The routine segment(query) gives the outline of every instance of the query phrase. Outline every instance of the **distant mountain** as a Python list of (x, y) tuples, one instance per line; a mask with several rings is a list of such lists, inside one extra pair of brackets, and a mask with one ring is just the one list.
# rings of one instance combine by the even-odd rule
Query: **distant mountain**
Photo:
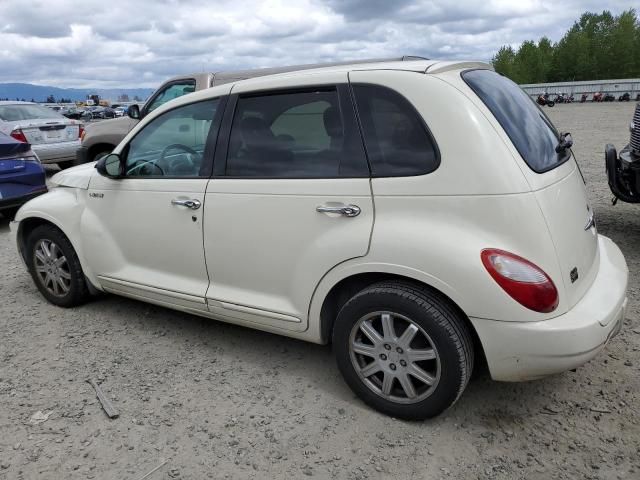
[(103, 89), (99, 88), (93, 89), (62, 88), (22, 83), (0, 83), (0, 99), (7, 98), (11, 100), (19, 99), (29, 101), (34, 100), (40, 102), (45, 102), (47, 98), (50, 94), (57, 100), (62, 98), (74, 101), (79, 100), (85, 100), (89, 94), (97, 94), (102, 98), (117, 102), (119, 95), (127, 95), (132, 102), (136, 96), (143, 100), (149, 97), (154, 89), (146, 88), (111, 88)]

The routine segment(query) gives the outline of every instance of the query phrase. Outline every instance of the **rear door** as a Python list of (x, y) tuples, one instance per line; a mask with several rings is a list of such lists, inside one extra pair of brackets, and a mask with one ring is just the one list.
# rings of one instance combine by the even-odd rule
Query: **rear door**
[(465, 81), (489, 109), (515, 147), (514, 155), (522, 158), (521, 168), (537, 199), (547, 223), (556, 251), (569, 308), (579, 301), (591, 284), (597, 272), (598, 259), (597, 236), (593, 212), (588, 202), (584, 180), (569, 148), (556, 152), (556, 146), (560, 143), (559, 133), (540, 108), (516, 84), (492, 71), (484, 70), (471, 70), (462, 74)]
[(259, 81), (262, 88), (258, 94), (248, 92), (246, 86), (239, 84), (234, 87), (225, 118), (228, 130), (221, 129), (214, 167), (215, 175), (208, 185), (205, 198), (204, 238), (206, 262), (211, 282), (206, 295), (211, 312), (246, 323), (286, 330), (301, 331), (307, 328), (307, 314), (312, 294), (321, 278), (338, 263), (367, 254), (374, 216), (368, 168), (348, 91), (346, 74), (307, 75), (295, 88), (287, 88), (284, 79), (266, 79)]

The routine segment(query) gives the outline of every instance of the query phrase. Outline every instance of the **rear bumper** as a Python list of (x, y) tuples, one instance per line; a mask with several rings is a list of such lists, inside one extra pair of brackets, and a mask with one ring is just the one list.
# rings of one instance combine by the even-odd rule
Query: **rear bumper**
[(72, 140), (74, 141), (46, 144), (40, 144), (32, 145), (32, 149), (38, 156), (42, 164), (49, 163), (54, 163), (68, 161), (76, 161), (76, 152), (80, 145), (80, 140)]
[(493, 380), (518, 381), (531, 380), (577, 368), (595, 357), (621, 329), (627, 306), (626, 292), (628, 279), (628, 269), (624, 258), (618, 247), (607, 237), (599, 236), (600, 263), (598, 273), (593, 283), (582, 299), (570, 310), (564, 314), (549, 320), (537, 322), (504, 322), (474, 318), (470, 319), (476, 330), (482, 344)]

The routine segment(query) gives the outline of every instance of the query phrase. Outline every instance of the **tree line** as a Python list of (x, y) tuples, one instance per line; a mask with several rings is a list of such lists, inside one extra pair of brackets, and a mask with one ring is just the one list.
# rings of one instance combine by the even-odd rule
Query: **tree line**
[(585, 12), (581, 16), (557, 43), (553, 43), (548, 37), (541, 37), (537, 43), (531, 40), (523, 42), (517, 50), (507, 45), (501, 47), (492, 60), (495, 70), (520, 84), (565, 81), (635, 78), (640, 78), (640, 25), (634, 9), (629, 9), (616, 16), (605, 10), (601, 14)]

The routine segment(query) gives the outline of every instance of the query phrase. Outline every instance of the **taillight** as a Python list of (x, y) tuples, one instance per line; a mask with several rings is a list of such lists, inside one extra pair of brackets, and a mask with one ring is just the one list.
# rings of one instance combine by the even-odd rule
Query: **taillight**
[(26, 138), (23, 132), (20, 128), (15, 128), (17, 129), (12, 130), (10, 134), (11, 137), (19, 141), (24, 143), (28, 143)]
[(533, 263), (515, 254), (497, 249), (484, 249), (481, 253), (481, 258), (484, 266), (492, 277), (506, 293), (519, 303), (527, 308), (537, 312), (546, 313), (551, 312), (557, 308), (559, 299), (557, 290), (553, 282), (545, 272)]
[(79, 134), (78, 138), (81, 140), (83, 139), (85, 132), (84, 128), (82, 124), (80, 124), (79, 127)]

